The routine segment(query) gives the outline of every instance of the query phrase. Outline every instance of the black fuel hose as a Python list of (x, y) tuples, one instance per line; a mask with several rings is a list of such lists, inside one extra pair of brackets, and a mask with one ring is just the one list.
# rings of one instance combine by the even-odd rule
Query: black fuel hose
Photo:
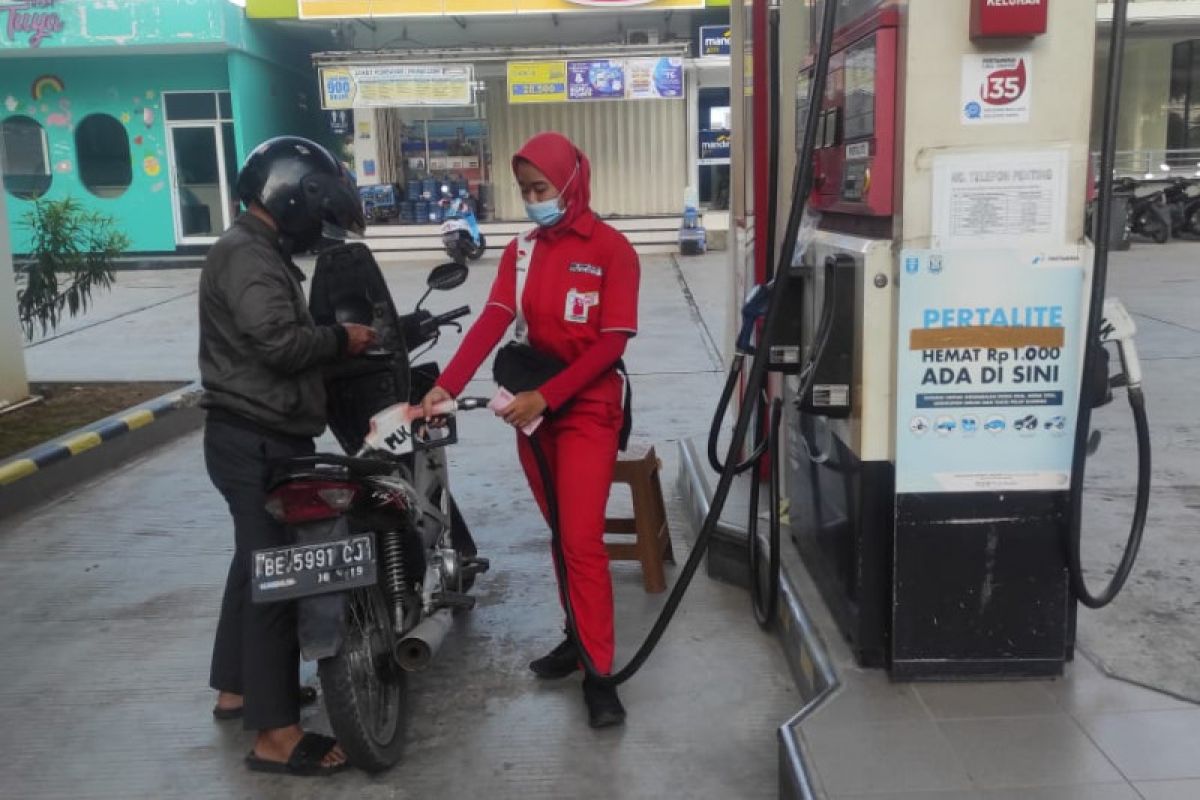
[[(552, 471), (536, 433), (530, 437), (530, 444), (546, 494), (553, 559), (566, 619), (568, 636), (576, 643), (584, 669), (590, 678), (604, 684), (619, 685), (633, 676), (649, 657), (672, 619), (704, 556), (721, 517), (735, 478), (738, 452), (749, 431), (756, 404), (746, 402), (739, 412), (727, 457), (712, 498), (709, 511), (696, 537), (695, 543), (663, 608), (647, 636), (627, 665), (610, 676), (598, 671), (578, 636), (578, 629), (569, 596), (569, 579), (562, 547), (558, 501)], [(792, 192), (793, 202), (785, 232), (782, 251), (789, 254), (795, 251), (804, 210), (813, 182), (813, 162), (820, 100), (825, 94), (838, 3), (825, 3), (813, 80), (810, 86), (809, 112), (793, 178)], [(764, 389), (770, 347), (760, 346), (754, 355), (746, 381), (746, 397), (758, 397)], [(775, 330), (781, 314), (792, 312), (783, 308), (788, 270), (780, 270), (771, 292), (763, 330)]]
[(1104, 121), (1098, 180), (1099, 188), (1095, 218), (1095, 257), (1085, 339), (1085, 361), (1074, 442), (1070, 490), (1071, 514), (1067, 536), (1068, 566), (1073, 591), (1079, 602), (1089, 608), (1098, 609), (1111, 603), (1122, 589), (1132, 570), (1142, 541), (1148, 508), (1151, 482), (1151, 449), (1144, 397), (1140, 386), (1129, 386), (1128, 399), (1134, 419), (1138, 454), (1138, 478), (1134, 515), (1126, 547), (1112, 579), (1102, 592), (1094, 594), (1087, 585), (1082, 563), (1082, 527), (1084, 482), (1092, 413), (1097, 401), (1092, 388), (1093, 382), (1087, 379), (1100, 356), (1101, 336), (1107, 280), (1117, 128), (1128, 16), (1128, 0), (1114, 0), (1104, 111)]

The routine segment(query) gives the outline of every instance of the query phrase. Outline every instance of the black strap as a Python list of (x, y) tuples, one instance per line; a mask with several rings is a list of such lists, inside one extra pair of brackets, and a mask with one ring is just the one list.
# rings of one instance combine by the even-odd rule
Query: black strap
[(623, 406), (623, 422), (619, 434), (619, 451), (623, 452), (627, 450), (632, 430), (632, 383), (623, 358), (616, 362), (615, 367), (624, 380), (625, 392)]

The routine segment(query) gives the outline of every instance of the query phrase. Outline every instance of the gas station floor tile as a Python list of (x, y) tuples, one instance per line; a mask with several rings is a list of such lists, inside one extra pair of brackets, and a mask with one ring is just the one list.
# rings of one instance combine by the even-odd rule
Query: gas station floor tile
[(981, 788), (1005, 788), (1115, 782), (1123, 778), (1106, 756), (1068, 716), (1060, 714), (1052, 716), (940, 722), (940, 727), (963, 762), (974, 783)]
[(1018, 683), (997, 683), (968, 684), (960, 683), (922, 684), (915, 687), (915, 691), (934, 718), (940, 720), (969, 719), (979, 718), (1040, 716), (1055, 713), (1058, 709), (1053, 696), (1042, 682)]
[(1137, 790), (1145, 800), (1193, 800), (1200, 796), (1200, 780), (1185, 780), (1183, 781), (1156, 781), (1138, 782), (1134, 784)]
[(875, 791), (887, 786), (891, 792), (964, 790), (971, 789), (970, 778), (949, 743), (933, 721), (900, 721), (879, 723), (865, 723), (837, 726), (821, 726), (812, 732), (805, 730), (805, 739), (826, 788), (834, 796)]
[(1014, 789), (984, 791), (979, 795), (982, 800), (1141, 800), (1139, 793), (1125, 783), (1113, 783), (1111, 784), (1093, 784), (1052, 787), (1025, 787)]
[(1129, 780), (1140, 781), (1192, 779), (1200, 778), (1200, 707), (1185, 710), (1146, 711), (1115, 714), (1081, 715), (1079, 720), (1093, 740), (1108, 754)]

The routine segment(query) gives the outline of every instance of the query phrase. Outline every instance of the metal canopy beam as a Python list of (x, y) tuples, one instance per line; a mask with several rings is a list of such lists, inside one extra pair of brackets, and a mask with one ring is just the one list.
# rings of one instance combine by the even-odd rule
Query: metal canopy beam
[(604, 45), (488, 48), (384, 49), (378, 50), (317, 52), (312, 55), (312, 62), (317, 67), (333, 65), (354, 65), (363, 66), (412, 63), (432, 64), (443, 63), (495, 63), (507, 61), (639, 57), (688, 57), (689, 42), (670, 42), (657, 44), (641, 45), (614, 44)]

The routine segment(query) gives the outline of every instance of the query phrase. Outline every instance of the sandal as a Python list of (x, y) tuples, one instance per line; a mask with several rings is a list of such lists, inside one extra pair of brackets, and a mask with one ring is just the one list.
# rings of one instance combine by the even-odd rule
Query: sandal
[[(243, 708), (239, 706), (235, 708), (222, 708), (215, 706), (212, 710), (212, 714), (215, 719), (219, 721), (226, 721), (240, 719), (243, 715)], [(316, 688), (308, 686), (303, 686), (300, 690), (300, 706), (305, 707), (311, 705), (316, 702), (318, 695)]]
[(305, 777), (329, 776), (348, 769), (350, 765), (346, 762), (332, 766), (323, 766), (322, 761), (337, 744), (334, 738), (311, 732), (306, 732), (294, 748), (286, 762), (282, 762), (264, 759), (256, 755), (252, 749), (245, 759), (246, 765), (251, 771)]

